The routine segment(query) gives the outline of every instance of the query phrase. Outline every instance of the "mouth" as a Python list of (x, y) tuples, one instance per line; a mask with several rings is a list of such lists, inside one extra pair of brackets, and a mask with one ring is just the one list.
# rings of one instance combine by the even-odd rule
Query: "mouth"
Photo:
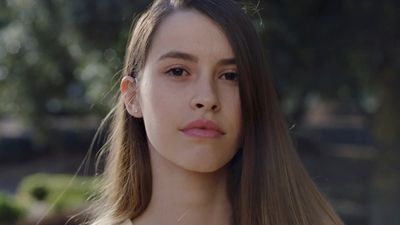
[(181, 130), (180, 131), (184, 133), (184, 134), (192, 137), (203, 138), (218, 138), (226, 134), (225, 133), (216, 123), (215, 123), (209, 120), (203, 119), (199, 119), (201, 120), (196, 120), (188, 124)]
[(224, 135), (224, 134), (218, 131), (211, 129), (193, 128), (191, 129), (181, 130), (184, 134), (192, 137), (203, 138), (218, 138)]

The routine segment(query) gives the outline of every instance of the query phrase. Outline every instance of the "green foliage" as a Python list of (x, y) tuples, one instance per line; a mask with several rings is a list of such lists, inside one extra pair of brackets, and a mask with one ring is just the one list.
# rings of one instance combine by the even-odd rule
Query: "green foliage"
[(24, 127), (31, 127), (35, 145), (45, 149), (44, 143), (50, 142), (49, 124), (42, 122), (51, 116), (67, 116), (84, 117), (90, 115), (102, 117), (109, 111), (114, 98), (122, 64), (131, 21), (138, 10), (142, 10), (149, 1), (144, 0), (134, 1), (124, 0), (120, 1), (100, 0), (96, 1), (64, 0), (39, 0), (31, 1), (22, 0), (18, 1), (0, 1), (0, 117), (12, 115), (16, 119), (24, 122)]
[(102, 116), (109, 110), (113, 96), (112, 84), (116, 82), (114, 75), (118, 73), (122, 66), (123, 57), (130, 24), (136, 10), (142, 9), (149, 1), (133, 1), (125, 0), (116, 2), (107, 0), (91, 1), (72, 0), (68, 1), (43, 0), (33, 1), (20, 1), (0, 1), (0, 100), (2, 104), (0, 115), (12, 114), (23, 118), (42, 130), (41, 118), (49, 114), (65, 114), (84, 115), (93, 113)]
[(10, 197), (3, 193), (0, 193), (0, 224), (10, 224), (14, 223), (20, 219), (24, 215), (24, 211), (22, 207), (17, 204), (14, 199)]
[[(399, 14), (393, 13), (393, 9), (399, 8), (400, 2), (387, 0), (379, 1), (375, 0), (358, 2), (346, 0), (334, 1), (308, 0), (304, 1), (262, 1), (262, 12), (265, 19), (266, 29), (262, 36), (266, 47), (272, 74), (277, 77), (277, 85), (284, 102), (289, 101), (288, 114), (296, 113), (307, 101), (307, 97), (314, 95), (336, 100), (354, 99), (359, 102), (365, 102), (372, 97), (380, 97), (379, 83), (382, 79), (381, 72), (387, 68), (396, 67), (396, 62), (400, 55), (400, 51), (396, 43), (398, 39), (397, 28), (394, 21), (399, 21)], [(366, 111), (373, 113), (377, 109), (367, 104), (361, 104)]]
[(85, 177), (74, 177), (70, 175), (61, 175), (39, 174), (34, 174), (23, 179), (18, 189), (17, 198), (20, 202), (27, 206), (32, 205), (35, 201), (40, 201), (44, 202), (50, 206), (54, 204), (53, 212), (68, 211), (78, 209), (86, 205), (89, 197), (92, 196), (95, 190), (95, 186), (93, 183), (93, 178)]

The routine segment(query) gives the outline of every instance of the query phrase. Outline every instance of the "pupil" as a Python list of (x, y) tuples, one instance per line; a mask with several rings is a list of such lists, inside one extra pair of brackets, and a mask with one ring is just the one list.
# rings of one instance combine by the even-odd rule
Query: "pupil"
[(229, 80), (234, 80), (235, 79), (235, 75), (237, 74), (234, 73), (230, 73), (226, 74), (226, 75)]
[(182, 73), (182, 69), (176, 68), (172, 70), (173, 74), (176, 75), (181, 75)]

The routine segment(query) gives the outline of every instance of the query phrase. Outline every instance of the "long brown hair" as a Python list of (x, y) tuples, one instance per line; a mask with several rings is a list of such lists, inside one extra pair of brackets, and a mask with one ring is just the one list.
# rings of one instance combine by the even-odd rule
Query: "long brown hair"
[[(222, 30), (226, 35), (234, 52), (239, 74), (239, 88), (242, 111), (243, 145), (229, 165), (229, 195), (233, 210), (233, 223), (239, 225), (278, 225), (343, 224), (318, 190), (304, 168), (294, 148), (284, 119), (281, 112), (274, 87), (265, 67), (265, 59), (262, 51), (263, 47), (251, 20), (236, 2), (229, 0), (156, 0), (137, 20), (132, 29), (127, 49), (123, 74), (138, 77), (144, 66), (153, 35), (164, 18), (177, 10), (194, 9), (211, 18)], [(112, 121), (110, 136), (105, 151), (107, 157), (105, 170), (102, 176), (102, 188), (92, 224), (120, 224), (125, 220), (137, 218), (147, 207), (151, 198), (152, 182), (149, 153), (146, 138), (146, 133), (142, 119), (132, 117), (125, 109), (122, 98), (120, 96), (117, 103), (106, 119)]]

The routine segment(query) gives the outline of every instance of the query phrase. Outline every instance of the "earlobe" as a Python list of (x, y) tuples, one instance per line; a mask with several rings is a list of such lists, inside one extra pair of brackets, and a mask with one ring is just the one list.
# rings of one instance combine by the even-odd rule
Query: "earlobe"
[(133, 77), (129, 76), (124, 76), (121, 81), (120, 88), (121, 94), (123, 98), (126, 110), (127, 110), (129, 114), (137, 118), (141, 118), (143, 116), (142, 115), (139, 103), (137, 100), (137, 92), (136, 83)]

